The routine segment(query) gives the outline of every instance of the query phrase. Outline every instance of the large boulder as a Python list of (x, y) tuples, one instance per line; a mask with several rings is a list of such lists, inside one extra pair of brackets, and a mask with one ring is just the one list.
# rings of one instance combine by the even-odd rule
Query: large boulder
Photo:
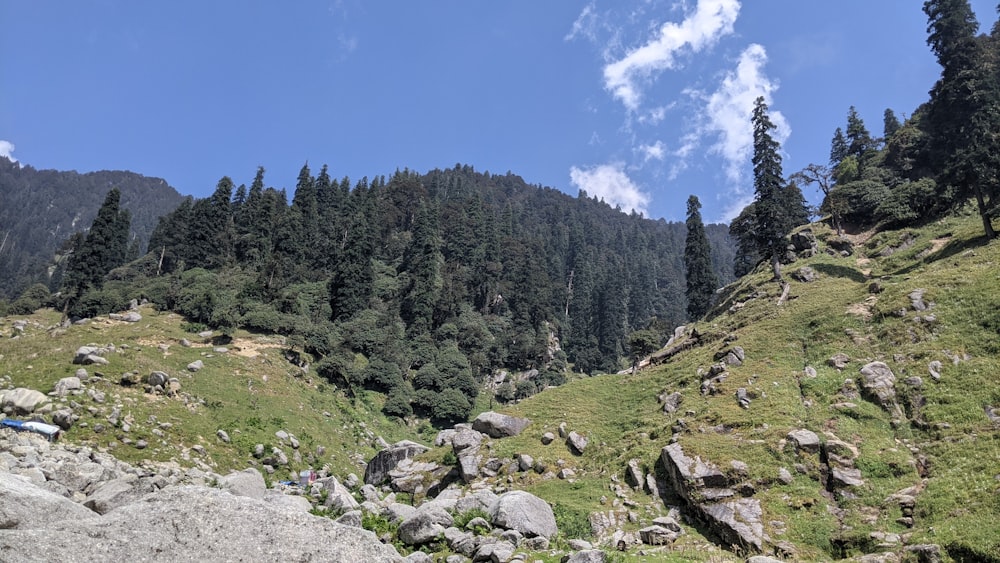
[(331, 476), (317, 480), (314, 485), (320, 485), (322, 489), (327, 492), (327, 497), (325, 502), (325, 506), (341, 511), (355, 510), (360, 506), (349, 490), (334, 477)]
[[(0, 471), (0, 528), (5, 534), (12, 530), (34, 528), (57, 522), (93, 517), (93, 512), (67, 498), (34, 485), (27, 478)], [(17, 553), (20, 551), (12, 551), (7, 553)], [(0, 548), (0, 554), (5, 552)]]
[(389, 472), (395, 468), (404, 459), (409, 459), (429, 450), (426, 446), (410, 441), (403, 440), (382, 450), (371, 459), (365, 469), (364, 481), (366, 484), (381, 485), (389, 478)]
[(239, 472), (233, 472), (219, 479), (220, 486), (235, 495), (248, 497), (258, 499), (263, 499), (267, 491), (267, 487), (262, 474), (256, 468), (248, 468)]
[(711, 525), (711, 529), (716, 533), (729, 545), (740, 545), (761, 551), (765, 541), (770, 541), (763, 528), (763, 513), (758, 499), (750, 498), (741, 498), (725, 502), (703, 505), (699, 507), (701, 513), (707, 517)]
[(488, 435), (493, 438), (500, 438), (519, 435), (530, 423), (530, 419), (520, 418), (490, 411), (479, 414), (472, 424), (472, 428), (477, 431)]
[[(187, 486), (166, 489), (100, 516), (84, 517), (68, 512), (61, 514), (59, 521), (28, 529), (5, 530), (0, 536), (0, 553), (17, 554), (20, 561), (146, 561), (150, 562), (266, 560), (271, 561), (340, 561), (399, 562), (403, 560), (391, 546), (382, 544), (372, 532), (338, 524), (329, 519), (275, 508), (260, 500), (232, 495), (222, 490), (203, 487)], [(7, 509), (7, 503), (1, 503), (0, 511)]]
[(0, 408), (4, 412), (8, 412), (17, 415), (25, 415), (30, 414), (50, 400), (45, 394), (33, 389), (23, 388), (16, 388), (11, 390), (0, 391)]
[(527, 537), (541, 536), (547, 538), (552, 538), (558, 531), (557, 526), (552, 508), (545, 501), (534, 495), (523, 491), (511, 491), (499, 496), (490, 508), (491, 522), (494, 526), (503, 528), (516, 530)]
[(74, 391), (82, 390), (82, 383), (80, 378), (75, 376), (63, 378), (54, 385), (54, 393), (60, 397), (64, 397)]
[(445, 510), (438, 506), (427, 506), (419, 509), (401, 522), (398, 531), (399, 538), (404, 544), (413, 546), (427, 543), (434, 540), (454, 523), (452, 516)]
[(118, 507), (137, 501), (145, 494), (137, 485), (137, 479), (122, 478), (106, 481), (97, 486), (84, 502), (84, 506), (99, 514), (105, 514)]

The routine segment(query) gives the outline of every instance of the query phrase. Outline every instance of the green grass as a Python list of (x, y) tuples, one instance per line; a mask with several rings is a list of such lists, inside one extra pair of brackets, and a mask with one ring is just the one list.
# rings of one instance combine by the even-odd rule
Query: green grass
[[(357, 452), (366, 458), (375, 454), (375, 435), (390, 441), (414, 436), (414, 431), (386, 420), (379, 412), (382, 396), (368, 392), (352, 400), (313, 373), (308, 375), (283, 359), (281, 338), (240, 333), (227, 354), (213, 352), (214, 346), (183, 330), (180, 316), (142, 308), (143, 321), (133, 324), (111, 322), (100, 318), (89, 324), (58, 328), (59, 314), (45, 309), (25, 318), (30, 322), (25, 334), (14, 339), (10, 333), (0, 340), (0, 376), (8, 375), (14, 387), (27, 387), (49, 392), (60, 378), (72, 376), (79, 367), (71, 363), (75, 350), (84, 344), (114, 345), (118, 352), (107, 355), (109, 365), (85, 367), (91, 375), (101, 374), (103, 381), (91, 380), (86, 387), (105, 393), (106, 401), (100, 405), (85, 395), (67, 398), (83, 404), (81, 421), (65, 434), (65, 439), (109, 450), (117, 457), (133, 463), (148, 459), (192, 465), (196, 459), (223, 473), (248, 466), (255, 443), (279, 446), (275, 433), (282, 429), (298, 438), (301, 460), (273, 477), (279, 479), (296, 474), (299, 469), (328, 467), (338, 475), (361, 472), (353, 457)], [(122, 374), (134, 370), (143, 378), (156, 369), (180, 380), (182, 392), (196, 399), (185, 404), (181, 399), (143, 393), (140, 385), (129, 389), (118, 384)], [(108, 424), (107, 417), (115, 405), (120, 405), (123, 418), (132, 422), (128, 434)], [(151, 445), (142, 451), (122, 444), (119, 438), (144, 439)], [(200, 359), (206, 366), (195, 374), (186, 370), (187, 364)], [(226, 445), (215, 436), (220, 428), (228, 433), (232, 441)], [(208, 452), (204, 459), (189, 449), (198, 444)], [(294, 450), (287, 444), (281, 447), (291, 460)], [(179, 345), (183, 338), (195, 343), (190, 348)], [(98, 423), (107, 427), (101, 434), (93, 430)], [(99, 409), (95, 416), (88, 413), (86, 407)], [(169, 345), (166, 354), (159, 349), (160, 344)], [(319, 446), (325, 450), (322, 456), (315, 455)], [(256, 355), (249, 355), (249, 347), (257, 348)], [(10, 318), (2, 326), (11, 327)]]

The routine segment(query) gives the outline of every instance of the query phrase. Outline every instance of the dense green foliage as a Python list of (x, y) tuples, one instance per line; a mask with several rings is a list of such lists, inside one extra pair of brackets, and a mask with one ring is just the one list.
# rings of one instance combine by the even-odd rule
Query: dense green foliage
[[(501, 370), (531, 373), (496, 391), (504, 401), (529, 396), (548, 385), (563, 383), (570, 367), (584, 373), (621, 370), (639, 349), (646, 353), (673, 327), (686, 321), (684, 226), (625, 214), (583, 193), (576, 199), (555, 190), (528, 185), (512, 174), (498, 176), (459, 166), (422, 175), (404, 169), (386, 178), (333, 181), (325, 166), (316, 177), (304, 165), (289, 206), (286, 192), (265, 186), (263, 168), (248, 189), (223, 178), (208, 199), (188, 199), (160, 222), (150, 239), (148, 256), (114, 272), (115, 283), (80, 297), (103, 305), (121, 296), (121, 288), (186, 316), (189, 321), (231, 332), (240, 328), (288, 335), (291, 343), (314, 358), (317, 373), (353, 395), (367, 388), (386, 393), (385, 413), (396, 416), (421, 415), (445, 423), (466, 418), (486, 377)], [(732, 249), (724, 226), (700, 224), (699, 261), (703, 309), (719, 281), (731, 281)], [(629, 335), (637, 330), (645, 338), (629, 340)]]
[[(818, 184), (825, 197), (819, 210), (830, 215), (839, 231), (840, 225), (853, 230), (875, 226), (896, 227), (937, 218), (973, 200), (982, 221), (985, 235), (989, 238), (996, 236), (992, 221), (997, 212), (997, 196), (1000, 189), (1000, 89), (1000, 26), (995, 26), (990, 34), (977, 35), (978, 24), (967, 0), (927, 0), (922, 7), (928, 18), (928, 43), (942, 68), (941, 77), (931, 90), (928, 102), (917, 108), (909, 118), (901, 122), (890, 108), (883, 113), (883, 137), (872, 137), (854, 107), (849, 108), (846, 126), (835, 131), (831, 144), (829, 170), (812, 165), (797, 179)], [(819, 171), (830, 174), (821, 178)]]
[[(120, 190), (112, 187), (85, 237), (73, 248), (65, 274), (63, 285), (67, 298), (73, 302), (67, 305), (72, 307), (81, 296), (90, 290), (101, 290), (105, 276), (113, 269), (125, 263), (128, 256), (127, 246), (131, 221), (129, 212), (120, 208)], [(91, 316), (98, 313), (113, 311), (113, 309), (92, 311), (73, 311), (82, 316)]]
[(40, 170), (0, 157), (0, 299), (14, 300), (35, 283), (42, 283), (51, 291), (58, 290), (65, 265), (65, 258), (75, 244), (66, 239), (90, 225), (111, 188), (116, 188), (121, 192), (120, 207), (129, 211), (132, 220), (128, 244), (137, 254), (145, 251), (145, 244), (159, 217), (173, 210), (184, 199), (162, 179), (146, 177), (131, 172), (105, 171), (82, 174), (70, 171)]

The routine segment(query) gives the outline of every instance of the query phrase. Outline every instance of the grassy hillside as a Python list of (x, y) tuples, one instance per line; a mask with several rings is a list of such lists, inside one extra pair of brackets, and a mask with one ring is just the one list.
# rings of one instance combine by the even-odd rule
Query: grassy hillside
[[(275, 433), (281, 429), (298, 438), (301, 461), (275, 473), (274, 480), (287, 478), (300, 469), (328, 466), (337, 475), (360, 472), (357, 461), (375, 455), (379, 436), (390, 442), (417, 435), (417, 430), (391, 423), (379, 414), (381, 396), (367, 393), (351, 400), (320, 378), (286, 360), (281, 337), (239, 333), (232, 342), (221, 344), (183, 330), (186, 325), (179, 316), (142, 307), (140, 323), (127, 323), (102, 317), (85, 324), (60, 328), (59, 313), (44, 309), (31, 316), (3, 319), (0, 342), (0, 386), (29, 387), (48, 393), (61, 378), (72, 376), (79, 366), (71, 363), (76, 349), (83, 345), (115, 346), (116, 351), (107, 354), (108, 366), (85, 366), (89, 373), (102, 379), (85, 381), (86, 388), (105, 393), (104, 403), (96, 403), (88, 395), (67, 397), (62, 403), (74, 400), (85, 406), (75, 411), (84, 416), (65, 435), (65, 439), (111, 450), (116, 457), (132, 462), (145, 459), (176, 461), (187, 468), (203, 462), (219, 473), (248, 466), (255, 445), (278, 446), (292, 459), (293, 448), (280, 445)], [(174, 397), (145, 393), (140, 385), (128, 387), (119, 384), (124, 373), (135, 372), (144, 379), (153, 371), (162, 371), (180, 380), (182, 396)], [(127, 433), (106, 420), (117, 404), (121, 409), (121, 422), (131, 423)], [(146, 440), (150, 446), (142, 450), (123, 444), (121, 439)], [(22, 334), (12, 327), (16, 319), (29, 321)], [(205, 367), (195, 373), (185, 367), (198, 359)], [(230, 443), (223, 443), (216, 435), (220, 428), (230, 435)], [(191, 448), (198, 444), (204, 448), (204, 457)], [(101, 433), (94, 431), (99, 423), (105, 427)]]
[[(676, 434), (685, 451), (726, 468), (732, 459), (746, 462), (764, 509), (765, 530), (775, 542), (786, 541), (797, 546), (797, 558), (822, 560), (879, 551), (903, 551), (903, 544), (937, 543), (955, 560), (1000, 560), (1000, 433), (983, 410), (1000, 404), (997, 370), (1000, 345), (1000, 244), (985, 244), (976, 218), (953, 218), (918, 229), (855, 236), (852, 257), (827, 255), (823, 241), (834, 234), (813, 224), (821, 252), (785, 267), (791, 288), (784, 304), (778, 305), (782, 290), (763, 269), (727, 287), (716, 310), (693, 328), (702, 334), (701, 345), (635, 375), (594, 377), (541, 393), (509, 410), (535, 421), (528, 433), (502, 442), (499, 453), (525, 452), (550, 461), (560, 458), (576, 468), (577, 482), (529, 480), (525, 486), (582, 512), (609, 510), (598, 499), (608, 495), (610, 475), (623, 476), (628, 459), (638, 458), (646, 468), (663, 472), (657, 457), (681, 419), (687, 428)], [(800, 454), (785, 440), (789, 430), (806, 428), (829, 440), (825, 432), (857, 447), (864, 485), (831, 494), (821, 483), (817, 456)], [(858, 385), (860, 367), (871, 361), (885, 361), (897, 378), (895, 389), (908, 419), (894, 422), (887, 411), (870, 401), (849, 396)], [(730, 346), (741, 346), (747, 355), (743, 365), (731, 367), (717, 395), (702, 396), (700, 371), (715, 363), (714, 354)], [(538, 435), (561, 424), (589, 436), (593, 445), (580, 458), (539, 443)], [(900, 523), (901, 508), (888, 497), (910, 486), (917, 489), (912, 528)], [(683, 393), (683, 402), (676, 414), (664, 415), (656, 396), (663, 391)], [(788, 274), (808, 265), (819, 277), (808, 283), (790, 280)], [(930, 310), (914, 311), (909, 294), (921, 288)], [(743, 386), (753, 399), (748, 410), (738, 406), (735, 394)], [(827, 364), (836, 353), (851, 359), (841, 371)], [(787, 485), (776, 480), (779, 466), (789, 469), (795, 479)], [(941, 361), (940, 380), (930, 377), (929, 363)], [(919, 388), (903, 382), (910, 377), (922, 378)], [(695, 534), (686, 541), (702, 542)]]
[[(564, 536), (589, 534), (588, 516), (597, 512), (620, 514), (617, 528), (637, 530), (668, 509), (662, 501), (642, 492), (628, 491), (623, 505), (612, 491), (623, 482), (628, 461), (637, 458), (643, 469), (665, 478), (659, 452), (674, 437), (687, 453), (728, 469), (731, 460), (745, 461), (772, 545), (783, 542), (794, 546), (795, 560), (828, 560), (890, 550), (916, 561), (906, 545), (937, 544), (954, 561), (1000, 561), (1000, 433), (990, 417), (992, 407), (1000, 407), (997, 373), (1000, 342), (1000, 242), (986, 244), (976, 217), (958, 217), (907, 230), (853, 235), (851, 256), (825, 252), (834, 233), (814, 224), (819, 253), (785, 266), (790, 289), (780, 305), (783, 289), (762, 269), (727, 287), (707, 319), (688, 328), (681, 341), (698, 336), (698, 344), (636, 374), (588, 377), (546, 390), (506, 410), (533, 420), (522, 436), (492, 441), (490, 454), (503, 459), (526, 452), (552, 470), (572, 468), (576, 476), (565, 480), (530, 471), (502, 477), (504, 486), (527, 489), (553, 503)], [(130, 324), (102, 318), (89, 324), (57, 329), (58, 315), (48, 310), (34, 314), (19, 337), (9, 317), (0, 326), (0, 384), (51, 390), (55, 382), (77, 370), (70, 362), (76, 348), (87, 343), (116, 344), (108, 366), (96, 369), (105, 379), (87, 385), (106, 393), (106, 401), (69, 432), (66, 439), (98, 445), (127, 460), (175, 460), (185, 467), (203, 461), (217, 471), (247, 466), (254, 444), (278, 445), (275, 432), (283, 429), (299, 438), (302, 460), (288, 469), (327, 465), (338, 475), (359, 471), (356, 461), (376, 452), (378, 435), (391, 442), (408, 436), (429, 444), (435, 431), (427, 426), (405, 426), (382, 418), (378, 393), (350, 399), (312, 373), (287, 362), (277, 337), (240, 333), (223, 354), (213, 344), (185, 330), (182, 318), (144, 308), (142, 322)], [(792, 429), (810, 429), (824, 441), (838, 439), (855, 447), (863, 486), (827, 488), (819, 454), (798, 453), (786, 436)], [(739, 555), (719, 550), (706, 530), (692, 524), (670, 550), (630, 551), (629, 560), (716, 561), (739, 560)], [(862, 365), (884, 361), (893, 372), (900, 419), (859, 392)], [(183, 391), (201, 400), (197, 404), (118, 385), (122, 373), (135, 370), (144, 375), (158, 369), (180, 379)], [(702, 373), (718, 361), (715, 354), (735, 346), (743, 347), (746, 358), (710, 396), (701, 394)], [(546, 431), (557, 433), (561, 423), (589, 438), (591, 444), (577, 457), (558, 440), (545, 447), (538, 438)], [(128, 435), (114, 428), (93, 432), (117, 403), (133, 423)], [(677, 413), (665, 414), (657, 397), (664, 392), (680, 392), (684, 398)], [(893, 495), (907, 489), (916, 499), (910, 523)], [(813, 282), (796, 281), (791, 275), (806, 266), (817, 274)], [(147, 450), (121, 444), (120, 437), (148, 440)], [(752, 400), (748, 409), (741, 408), (735, 396), (744, 387)], [(200, 372), (189, 373), (184, 366), (200, 358), (206, 365)], [(840, 370), (829, 360), (841, 353), (847, 364)], [(449, 457), (439, 448), (426, 457), (443, 461)], [(225, 429), (233, 440), (225, 445), (215, 435)], [(779, 467), (790, 471), (790, 483), (779, 481)], [(921, 295), (925, 310), (917, 310), (913, 295)], [(683, 504), (666, 493), (667, 504)], [(205, 447), (204, 458), (191, 448)]]

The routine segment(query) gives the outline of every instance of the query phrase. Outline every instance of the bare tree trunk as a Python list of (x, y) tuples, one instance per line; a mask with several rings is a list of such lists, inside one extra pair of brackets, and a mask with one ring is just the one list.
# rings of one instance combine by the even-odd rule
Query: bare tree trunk
[(164, 245), (161, 249), (161, 255), (159, 259), (158, 266), (156, 274), (156, 278), (160, 276), (165, 255), (165, 247)]
[(781, 281), (782, 293), (777, 303), (778, 307), (779, 306), (783, 305), (787, 299), (790, 292), (791, 285), (789, 283)]

